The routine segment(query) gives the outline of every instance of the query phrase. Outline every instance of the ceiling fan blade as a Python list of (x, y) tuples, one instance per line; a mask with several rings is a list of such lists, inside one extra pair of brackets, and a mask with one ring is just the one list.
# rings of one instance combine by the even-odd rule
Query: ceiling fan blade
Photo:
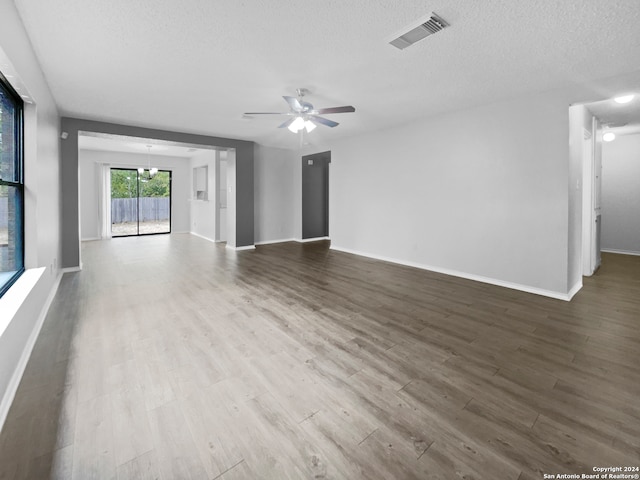
[(296, 97), (286, 96), (282, 96), (289, 105), (292, 110), (299, 113), (303, 111), (303, 107), (302, 105)]
[(346, 113), (348, 113), (355, 112), (355, 108), (352, 106), (343, 106), (339, 107), (335, 107), (323, 108), (314, 111), (314, 113), (323, 114)]
[(322, 124), (329, 127), (334, 127), (339, 125), (339, 123), (333, 121), (316, 115), (310, 115), (309, 118), (312, 122)]
[(286, 128), (290, 126), (295, 120), (298, 117), (294, 117), (290, 119), (281, 124), (278, 128)]

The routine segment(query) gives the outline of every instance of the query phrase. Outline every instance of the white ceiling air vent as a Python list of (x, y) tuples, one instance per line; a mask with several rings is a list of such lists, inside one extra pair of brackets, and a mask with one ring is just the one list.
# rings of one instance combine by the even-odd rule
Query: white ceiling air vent
[(401, 33), (394, 35), (389, 41), (389, 43), (397, 48), (402, 50), (412, 45), (420, 40), (440, 31), (449, 26), (450, 25), (434, 13), (431, 13), (410, 25), (402, 30)]

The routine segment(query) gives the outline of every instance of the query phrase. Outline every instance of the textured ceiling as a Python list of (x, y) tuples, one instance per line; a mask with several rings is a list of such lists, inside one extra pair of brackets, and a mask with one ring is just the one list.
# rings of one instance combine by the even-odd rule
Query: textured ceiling
[[(265, 144), (294, 148), (299, 144), (295, 134), (274, 128), (283, 120), (278, 117), (242, 119), (243, 111), (286, 111), (281, 95), (294, 95), (298, 86), (312, 91), (307, 98), (316, 107), (355, 105), (356, 113), (326, 116), (342, 124), (334, 129), (319, 127), (307, 138), (318, 145), (342, 137), (404, 123), (413, 119), (521, 95), (631, 72), (640, 66), (640, 1), (636, 0), (402, 0), (302, 1), (264, 0), (15, 0), (62, 115), (251, 140)], [(388, 36), (433, 10), (452, 26), (401, 52), (387, 43)]]
[(628, 104), (618, 104), (612, 99), (603, 100), (586, 104), (591, 113), (596, 116), (607, 129), (612, 131), (618, 135), (636, 134), (640, 133), (640, 95), (636, 95), (634, 99)]

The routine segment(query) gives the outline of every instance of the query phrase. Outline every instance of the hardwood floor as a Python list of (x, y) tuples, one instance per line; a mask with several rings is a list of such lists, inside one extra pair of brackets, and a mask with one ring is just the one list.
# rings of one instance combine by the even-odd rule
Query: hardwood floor
[(271, 245), (236, 253), (188, 234), (118, 239), (83, 244), (84, 271), (64, 275), (0, 437), (0, 478), (5, 479), (399, 479), (541, 479), (546, 474), (593, 474), (593, 467), (640, 465), (640, 257), (604, 254), (602, 268), (569, 303), (328, 250), (328, 243)]

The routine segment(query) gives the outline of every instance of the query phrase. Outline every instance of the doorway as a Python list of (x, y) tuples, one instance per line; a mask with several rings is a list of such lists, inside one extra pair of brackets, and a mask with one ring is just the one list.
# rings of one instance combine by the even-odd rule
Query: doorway
[(111, 233), (112, 237), (134, 236), (171, 233), (171, 171), (161, 170), (151, 176), (149, 170), (124, 169), (112, 168), (110, 172), (111, 188)]
[(302, 156), (302, 239), (321, 239), (329, 237), (329, 165), (331, 161), (331, 151)]

